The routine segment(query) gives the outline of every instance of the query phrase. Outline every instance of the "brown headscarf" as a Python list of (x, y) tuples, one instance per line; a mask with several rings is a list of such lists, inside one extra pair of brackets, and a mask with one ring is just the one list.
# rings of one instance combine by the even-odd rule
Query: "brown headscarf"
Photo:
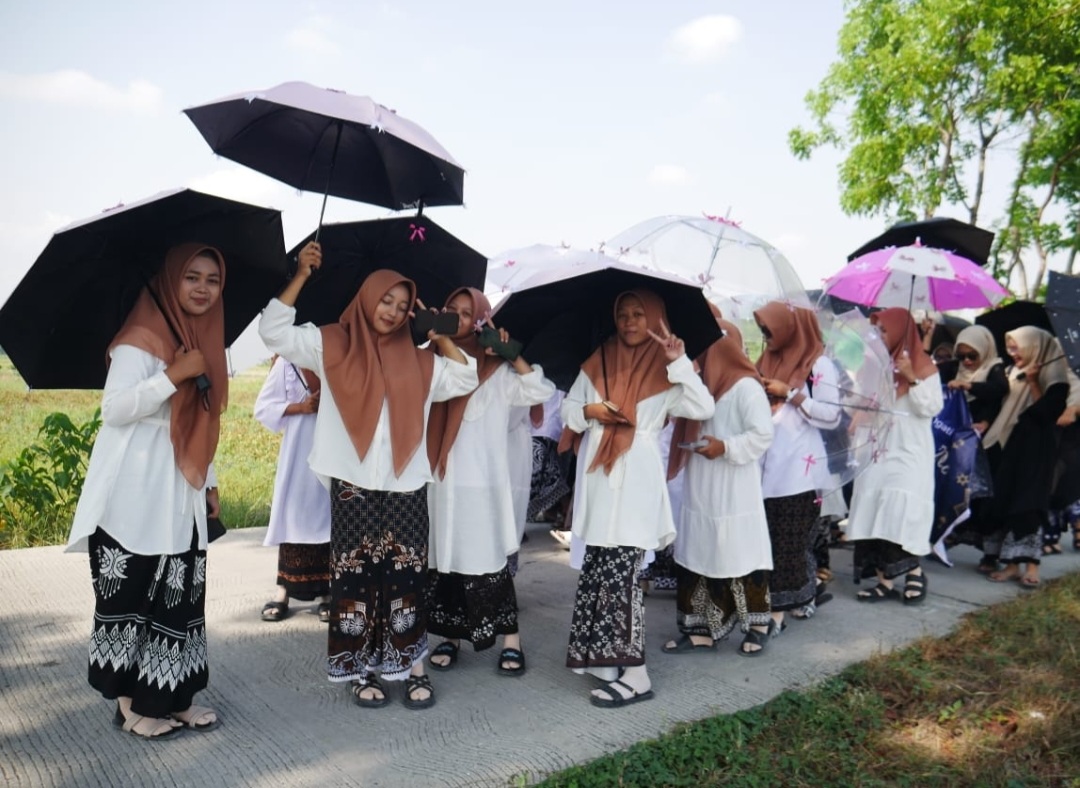
[(1023, 326), (1005, 334), (1006, 341), (1010, 339), (1018, 346), (1021, 363), (1013, 366), (1008, 370), (1009, 390), (998, 416), (982, 438), (984, 447), (988, 448), (998, 443), (1005, 446), (1020, 416), (1033, 402), (1030, 384), (1026, 380), (1024, 370), (1033, 363), (1039, 364), (1038, 381), (1040, 389), (1044, 392), (1052, 385), (1069, 382), (1062, 346), (1054, 335), (1042, 329), (1031, 326)]
[(375, 309), (390, 289), (399, 284), (405, 285), (410, 294), (410, 311), (415, 303), (416, 287), (412, 281), (389, 269), (379, 269), (370, 274), (341, 316), (339, 323), (321, 327), (324, 352), (325, 376), (347, 431), (360, 459), (365, 458), (375, 432), (384, 400), (388, 405), (391, 443), (395, 476), (400, 476), (423, 441), (424, 407), (430, 389), (434, 367), (434, 354), (414, 346), (407, 319), (389, 335), (379, 334), (373, 327)]
[[(427, 439), (427, 448), (432, 470), (441, 479), (445, 477), (448, 456), (459, 432), (467, 404), (477, 389), (448, 401), (433, 404), (429, 417)], [(485, 349), (480, 346), (477, 332), (470, 326), (454, 335), (454, 341), (462, 351), (476, 359), (479, 380), (478, 389), (505, 361), (499, 357), (486, 354)], [(481, 291), (470, 287), (462, 287), (450, 293), (443, 307), (448, 307), (455, 297), (461, 294), (469, 295), (472, 301), (474, 323), (487, 317), (491, 311), (490, 302)]]
[[(716, 401), (740, 380), (748, 377), (760, 381), (759, 373), (744, 351), (743, 338), (737, 326), (719, 317), (717, 321), (725, 336), (712, 344), (697, 360), (703, 381)], [(681, 417), (675, 419), (668, 465), (668, 478), (672, 480), (688, 462), (690, 451), (678, 447), (679, 443), (696, 441), (699, 436), (702, 422)]]
[(815, 362), (824, 352), (824, 344), (821, 330), (815, 314), (812, 310), (773, 300), (753, 313), (756, 322), (767, 329), (773, 338), (755, 365), (762, 378), (781, 380), (796, 391), (804, 386)]
[[(601, 397), (614, 403), (633, 424), (637, 424), (636, 413), (637, 403), (671, 388), (673, 384), (668, 380), (667, 370), (668, 362), (661, 346), (650, 338), (633, 348), (623, 343), (617, 332), (588, 357), (581, 367)], [(603, 465), (605, 473), (610, 473), (617, 459), (631, 447), (635, 433), (635, 426), (605, 424), (600, 443), (588, 473)], [(622, 293), (616, 298), (613, 311), (617, 313), (620, 302), (630, 296), (637, 298), (644, 306), (648, 330), (658, 333), (662, 332), (661, 323), (667, 323), (666, 309), (662, 299), (651, 291), (633, 290)], [(559, 445), (559, 451), (566, 451), (572, 444), (576, 452), (581, 437), (565, 427)], [(606, 382), (604, 371), (606, 363)]]
[(170, 436), (177, 466), (189, 484), (196, 489), (204, 488), (209, 465), (215, 454), (219, 436), (221, 414), (227, 406), (229, 380), (224, 341), (224, 308), (222, 297), (203, 315), (193, 316), (184, 311), (179, 300), (179, 286), (189, 266), (196, 257), (204, 256), (217, 260), (223, 292), (225, 283), (225, 267), (222, 255), (218, 250), (199, 243), (185, 243), (172, 247), (166, 254), (164, 264), (149, 284), (160, 300), (160, 308), (145, 287), (139, 295), (135, 305), (109, 347), (109, 351), (119, 345), (139, 347), (171, 366), (181, 347), (188, 351), (198, 349), (204, 356), (211, 387), (207, 393), (209, 405), (207, 409), (193, 379), (182, 381), (171, 398)]
[(886, 346), (894, 363), (894, 381), (897, 399), (907, 394), (910, 384), (906, 378), (895, 370), (895, 364), (907, 353), (912, 365), (913, 371), (918, 380), (925, 380), (937, 372), (936, 366), (924, 349), (917, 326), (911, 314), (906, 309), (899, 307), (892, 307), (873, 314), (869, 318), (872, 325), (880, 325), (885, 329), (887, 338)]

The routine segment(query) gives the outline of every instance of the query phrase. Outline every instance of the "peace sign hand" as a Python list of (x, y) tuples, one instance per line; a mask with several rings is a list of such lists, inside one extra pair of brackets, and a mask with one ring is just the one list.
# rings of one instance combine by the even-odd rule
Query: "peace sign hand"
[(671, 333), (665, 322), (661, 319), (660, 326), (661, 333), (658, 334), (649, 329), (647, 331), (650, 337), (656, 342), (662, 346), (665, 356), (670, 363), (685, 354), (685, 345), (683, 341)]

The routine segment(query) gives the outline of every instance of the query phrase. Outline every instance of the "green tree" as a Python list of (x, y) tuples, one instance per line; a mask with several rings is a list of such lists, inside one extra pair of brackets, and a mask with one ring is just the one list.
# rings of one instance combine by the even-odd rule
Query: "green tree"
[[(1060, 251), (1075, 256), (1080, 239), (1077, 226), (1080, 196), (1080, 0), (850, 0), (838, 41), (838, 59), (806, 99), (815, 127), (790, 131), (789, 146), (797, 157), (806, 158), (823, 145), (847, 151), (839, 172), (842, 210), (850, 214), (902, 219), (929, 218), (944, 205), (963, 206), (968, 221), (996, 228), (995, 274), (1014, 281), (1025, 295), (1036, 290), (1043, 279), (1049, 256)], [(1009, 198), (999, 215), (987, 218), (984, 203), (988, 166), (1012, 160), (1015, 168)], [(1014, 157), (992, 157), (997, 149), (1016, 153)]]

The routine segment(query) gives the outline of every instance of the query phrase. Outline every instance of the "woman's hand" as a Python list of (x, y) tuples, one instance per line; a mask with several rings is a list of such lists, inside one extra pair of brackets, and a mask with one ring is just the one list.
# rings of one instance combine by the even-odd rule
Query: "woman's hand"
[(911, 384), (918, 382), (918, 377), (914, 372), (912, 363), (908, 352), (905, 350), (896, 362), (895, 370), (901, 376), (906, 379)]
[(985, 421), (981, 421), (972, 423), (972, 428), (977, 434), (981, 436), (985, 433), (989, 426), (989, 422)]
[(298, 256), (298, 267), (296, 275), (299, 276), (308, 277), (321, 266), (322, 260), (321, 247), (319, 243), (315, 241), (311, 241), (303, 247)]
[(1064, 427), (1068, 427), (1076, 423), (1078, 419), (1080, 407), (1076, 406), (1071, 407), (1066, 407), (1066, 408), (1056, 422), (1057, 426), (1064, 428)]
[(786, 400), (792, 388), (785, 382), (777, 379), (765, 378), (761, 381), (768, 396), (773, 399), (782, 400)]
[(220, 517), (220, 500), (217, 486), (206, 489), (207, 516), (215, 518)]
[(707, 445), (695, 450), (695, 453), (705, 457), (711, 461), (726, 454), (726, 447), (724, 442), (712, 436), (706, 435), (701, 438), (709, 442)]
[(175, 386), (187, 380), (195, 378), (207, 372), (207, 367), (205, 358), (200, 350), (196, 349), (188, 351), (181, 348), (177, 353), (172, 364), (166, 368), (165, 373)]
[(947, 386), (949, 389), (958, 390), (970, 391), (971, 387), (971, 382), (962, 382), (954, 379), (948, 382)]
[(301, 407), (300, 412), (306, 414), (316, 414), (319, 409), (321, 394), (321, 390), (308, 395), (302, 402), (297, 404)]
[(662, 347), (665, 356), (670, 363), (685, 354), (685, 345), (683, 341), (671, 333), (664, 321), (661, 321), (660, 325), (661, 333), (657, 334), (650, 329), (647, 329), (649, 336)]
[(613, 410), (603, 403), (591, 403), (583, 407), (583, 412), (586, 419), (592, 419), (598, 421), (603, 424), (620, 425), (630, 425), (630, 420), (618, 410)]

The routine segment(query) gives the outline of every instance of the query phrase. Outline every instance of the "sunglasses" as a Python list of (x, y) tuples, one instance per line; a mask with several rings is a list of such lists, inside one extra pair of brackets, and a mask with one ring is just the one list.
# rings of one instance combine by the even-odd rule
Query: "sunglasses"
[(974, 362), (979, 360), (979, 354), (975, 352), (971, 352), (969, 353), (956, 353), (955, 358), (960, 361), (970, 361)]

